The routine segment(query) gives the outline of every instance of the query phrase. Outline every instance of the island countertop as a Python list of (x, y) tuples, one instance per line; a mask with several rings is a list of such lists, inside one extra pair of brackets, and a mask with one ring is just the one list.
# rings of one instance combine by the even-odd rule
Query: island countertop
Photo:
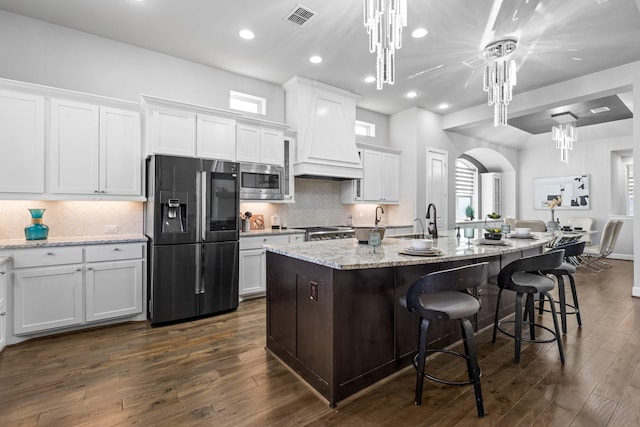
[(381, 245), (374, 248), (366, 244), (360, 244), (354, 239), (345, 239), (303, 242), (284, 245), (264, 245), (267, 251), (339, 270), (347, 270), (416, 265), (488, 257), (543, 246), (553, 239), (553, 235), (539, 233), (532, 239), (525, 239), (507, 238), (503, 239), (505, 245), (492, 245), (480, 244), (479, 240), (472, 240), (469, 245), (466, 238), (448, 237), (441, 237), (434, 240), (434, 246), (441, 250), (441, 254), (437, 256), (416, 256), (403, 254), (399, 252), (411, 246), (411, 239), (391, 237), (384, 238)]

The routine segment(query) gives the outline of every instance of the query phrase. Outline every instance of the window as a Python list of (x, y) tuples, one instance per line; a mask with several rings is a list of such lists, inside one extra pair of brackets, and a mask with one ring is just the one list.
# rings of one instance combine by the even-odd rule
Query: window
[(478, 190), (478, 170), (473, 164), (466, 160), (462, 159), (456, 159), (456, 220), (463, 220), (467, 217), (466, 210), (467, 206), (472, 206), (475, 213), (475, 218), (477, 218), (479, 214), (478, 207), (477, 188)]
[(355, 134), (361, 136), (375, 137), (375, 124), (356, 120), (355, 127)]
[(246, 112), (255, 114), (266, 115), (266, 99), (259, 97), (234, 91), (230, 91), (230, 103), (229, 105), (231, 109), (238, 110)]

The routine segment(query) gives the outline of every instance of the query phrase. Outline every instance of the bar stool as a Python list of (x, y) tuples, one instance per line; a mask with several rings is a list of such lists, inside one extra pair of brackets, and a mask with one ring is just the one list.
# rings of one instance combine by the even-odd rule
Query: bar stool
[[(573, 275), (576, 271), (576, 266), (570, 261), (583, 254), (586, 242), (582, 241), (574, 242), (554, 248), (555, 250), (564, 249), (564, 261), (559, 267), (548, 270), (542, 270), (541, 273), (547, 275), (552, 275), (556, 277), (558, 285), (559, 303), (561, 322), (563, 334), (567, 333), (567, 314), (575, 314), (578, 325), (580, 328), (582, 325), (575, 282)], [(567, 303), (565, 293), (563, 276), (568, 276), (573, 300), (573, 305)], [(539, 303), (539, 312), (541, 315), (543, 311), (549, 312), (550, 310), (544, 309), (544, 300), (541, 299)], [(572, 311), (567, 311), (568, 306)]]
[[(468, 288), (486, 283), (487, 271), (487, 262), (450, 269), (438, 271), (423, 276), (411, 285), (405, 297), (400, 299), (400, 304), (410, 311), (420, 316), (420, 326), (418, 352), (414, 359), (414, 365), (417, 371), (415, 395), (415, 404), (420, 406), (422, 398), (423, 381), (424, 377), (440, 383), (454, 385), (473, 384), (475, 395), (478, 416), (483, 418), (484, 412), (480, 381), (481, 372), (477, 360), (473, 327), (468, 318), (478, 312), (480, 308), (479, 300), (468, 292)], [(432, 320), (456, 320), (460, 322), (465, 354), (446, 349), (427, 349), (427, 331)], [(442, 352), (461, 357), (466, 359), (469, 381), (453, 381), (439, 378), (425, 372), (425, 361), (427, 354), (433, 352)]]
[[(559, 349), (561, 364), (565, 363), (564, 353), (554, 300), (549, 293), (555, 286), (553, 280), (539, 273), (540, 271), (551, 270), (561, 265), (564, 257), (564, 250), (556, 250), (542, 254), (526, 257), (512, 262), (501, 269), (498, 276), (497, 283), (500, 288), (498, 298), (495, 315), (492, 342), (495, 343), (497, 330), (515, 339), (515, 364), (520, 362), (521, 341), (537, 343), (548, 343), (556, 341)], [(539, 293), (541, 299), (546, 298), (550, 303), (550, 308), (554, 324), (554, 331), (544, 325), (535, 323), (534, 318), (534, 296)], [(501, 297), (504, 290), (516, 291), (515, 319), (499, 321), (498, 317)], [(554, 337), (546, 339), (535, 339), (535, 328), (541, 328), (551, 333)], [(522, 338), (522, 324), (529, 325), (529, 338)], [(501, 327), (506, 323), (514, 323), (514, 334), (509, 332)], [(523, 295), (527, 295), (525, 308), (529, 321), (523, 319)]]

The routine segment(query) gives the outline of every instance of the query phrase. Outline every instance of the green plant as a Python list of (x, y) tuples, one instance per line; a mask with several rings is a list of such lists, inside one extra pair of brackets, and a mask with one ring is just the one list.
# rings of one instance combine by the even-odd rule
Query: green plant
[(473, 207), (474, 206), (468, 205), (465, 209), (465, 214), (468, 218), (473, 219), (475, 215), (475, 211)]

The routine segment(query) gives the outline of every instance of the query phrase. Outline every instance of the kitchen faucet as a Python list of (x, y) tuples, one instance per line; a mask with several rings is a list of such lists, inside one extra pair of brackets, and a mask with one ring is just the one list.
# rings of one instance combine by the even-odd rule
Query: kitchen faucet
[(382, 215), (383, 213), (384, 215), (384, 211), (382, 207), (381, 206), (377, 206), (375, 212), (375, 227), (378, 227), (378, 225), (381, 220), (381, 218), (378, 218), (378, 209), (380, 209)]
[(432, 238), (436, 239), (438, 238), (437, 227), (437, 219), (436, 208), (434, 204), (430, 202), (427, 208), (426, 218), (427, 220), (431, 219), (431, 210), (433, 207), (433, 221), (428, 223), (428, 233)]
[(421, 228), (422, 232), (421, 235), (423, 239), (425, 236), (425, 230), (424, 225), (421, 219), (417, 218), (413, 220), (415, 221), (413, 222), (418, 222)]

